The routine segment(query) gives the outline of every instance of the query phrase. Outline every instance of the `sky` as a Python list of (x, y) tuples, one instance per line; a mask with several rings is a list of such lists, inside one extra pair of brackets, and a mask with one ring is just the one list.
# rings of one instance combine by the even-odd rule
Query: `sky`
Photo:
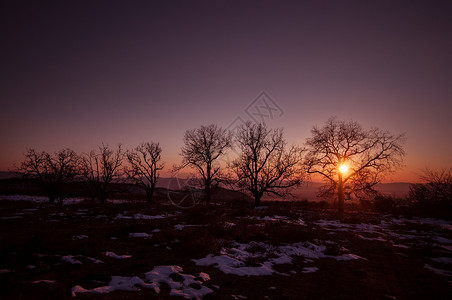
[(414, 181), (424, 167), (437, 168), (452, 167), (452, 1), (27, 1), (2, 3), (2, 57), (0, 97), (0, 170), (12, 170), (19, 165), (27, 148), (52, 152), (67, 147), (81, 153), (90, 151), (102, 143), (114, 146), (121, 142), (129, 150), (144, 141), (155, 141), (161, 144), (167, 169), (181, 160), (179, 155), (185, 130), (214, 123), (225, 128), (233, 128), (245, 120), (264, 121), (271, 127), (283, 128), (289, 144), (303, 144), (313, 126), (324, 124), (331, 115), (341, 120), (360, 122), (364, 128), (376, 127), (396, 134), (405, 133), (407, 137), (405, 167), (389, 177), (387, 181)]

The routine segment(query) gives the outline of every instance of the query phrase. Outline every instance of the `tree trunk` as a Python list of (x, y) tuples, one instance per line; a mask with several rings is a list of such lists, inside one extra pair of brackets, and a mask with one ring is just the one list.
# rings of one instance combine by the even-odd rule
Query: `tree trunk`
[(343, 175), (339, 174), (338, 191), (338, 216), (341, 221), (343, 220), (344, 216), (344, 188), (343, 183), (342, 176)]
[(260, 202), (262, 195), (256, 194), (258, 195), (254, 195), (255, 197), (255, 207), (256, 207), (260, 206)]
[(106, 199), (106, 192), (102, 191), (99, 193), (99, 199), (101, 203), (104, 203)]
[(152, 185), (151, 187), (147, 187), (145, 188), (146, 194), (146, 199), (147, 203), (151, 203), (152, 201), (154, 191), (154, 187)]
[(210, 204), (211, 196), (211, 189), (209, 188), (205, 188), (204, 192), (205, 196), (205, 201), (207, 206), (208, 205)]

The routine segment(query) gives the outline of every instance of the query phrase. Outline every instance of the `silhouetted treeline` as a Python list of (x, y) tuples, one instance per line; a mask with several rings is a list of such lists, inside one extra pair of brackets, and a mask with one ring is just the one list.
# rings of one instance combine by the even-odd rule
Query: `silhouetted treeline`
[[(398, 206), (421, 207), (425, 209), (439, 205), (450, 211), (451, 201), (451, 171), (440, 173), (426, 172), (423, 180), (427, 183), (412, 185), (409, 199), (398, 201), (380, 194), (373, 188), (386, 175), (401, 166), (405, 152), (403, 145), (406, 138), (402, 135), (394, 135), (376, 128), (365, 130), (359, 123), (341, 121), (331, 117), (322, 127), (313, 127), (312, 134), (303, 145), (287, 145), (282, 129), (272, 129), (263, 124), (247, 122), (230, 132), (214, 124), (185, 131), (181, 152), (182, 162), (172, 167), (173, 174), (185, 168), (194, 171), (188, 185), (203, 192), (203, 199), (208, 205), (212, 194), (220, 185), (248, 193), (254, 200), (255, 207), (259, 205), (264, 194), (280, 197), (291, 197), (291, 188), (298, 186), (315, 174), (326, 181), (325, 188), (319, 192), (337, 207), (340, 219), (344, 212), (344, 207), (359, 203), (362, 207), (384, 211), (393, 210)], [(148, 202), (152, 201), (160, 171), (164, 169), (162, 158), (163, 149), (158, 142), (145, 142), (128, 151), (120, 144), (114, 148), (103, 144), (90, 152), (78, 154), (69, 148), (52, 153), (27, 149), (20, 171), (46, 192), (50, 203), (61, 202), (70, 194), (64, 186), (83, 181), (89, 182), (97, 198), (103, 203), (111, 194), (113, 185), (126, 179), (142, 189)]]

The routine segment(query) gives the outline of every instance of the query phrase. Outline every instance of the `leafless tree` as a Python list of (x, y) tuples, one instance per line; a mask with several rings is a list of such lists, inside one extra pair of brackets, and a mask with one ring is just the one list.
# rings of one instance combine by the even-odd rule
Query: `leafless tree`
[(452, 168), (437, 170), (432, 170), (427, 168), (423, 172), (421, 179), (424, 183), (411, 184), (410, 188), (409, 197), (424, 209), (430, 208), (433, 206), (444, 206), (452, 208)]
[(181, 149), (182, 163), (180, 166), (176, 166), (174, 170), (178, 171), (186, 167), (191, 167), (201, 176), (200, 180), (200, 184), (204, 191), (206, 203), (209, 203), (211, 199), (211, 193), (214, 188), (217, 187), (221, 180), (221, 169), (220, 164), (216, 161), (231, 147), (232, 139), (232, 135), (227, 131), (216, 125), (212, 124), (207, 126), (201, 126), (200, 128), (188, 130), (185, 133), (183, 140), (184, 145)]
[(361, 125), (355, 122), (340, 121), (335, 118), (330, 118), (322, 128), (315, 127), (311, 130), (312, 136), (305, 141), (308, 152), (306, 159), (307, 172), (311, 174), (318, 174), (330, 184), (330, 189), (337, 194), (339, 218), (343, 219), (345, 194), (355, 194), (372, 192), (373, 188), (386, 174), (402, 164), (404, 153), (403, 145), (405, 141), (404, 135), (393, 135), (389, 132), (374, 128), (367, 130), (363, 129)]
[(129, 179), (133, 180), (138, 185), (144, 187), (146, 194), (146, 200), (151, 203), (156, 183), (159, 176), (159, 171), (163, 169), (164, 165), (160, 163), (162, 149), (158, 143), (150, 142), (152, 143), (147, 142), (141, 144), (131, 151), (127, 151), (127, 159), (130, 165), (129, 167), (125, 167), (124, 170)]
[(25, 175), (31, 178), (35, 178), (38, 182), (45, 190), (49, 198), (49, 202), (54, 204), (55, 200), (61, 204), (64, 198), (63, 185), (74, 179), (78, 173), (78, 164), (79, 158), (73, 150), (68, 149), (64, 149), (51, 154), (47, 152), (36, 152), (35, 149), (28, 149), (25, 155), (25, 160), (21, 165), (20, 170), (24, 172)]
[(233, 172), (236, 177), (238, 187), (251, 193), (255, 200), (255, 206), (259, 206), (261, 198), (265, 193), (272, 194), (282, 197), (288, 195), (292, 187), (299, 185), (302, 181), (303, 171), (301, 165), (304, 150), (299, 147), (293, 146), (286, 150), (286, 143), (283, 137), (283, 133), (282, 129), (268, 129), (263, 123), (257, 123), (247, 122), (239, 127), (237, 131), (236, 141), (240, 152), (239, 157), (232, 162), (231, 167)]
[(110, 183), (116, 178), (120, 177), (121, 173), (121, 168), (124, 153), (120, 144), (115, 151), (106, 145), (102, 144), (103, 145), (98, 147), (98, 151), (93, 150), (87, 154), (84, 154), (81, 159), (81, 174), (90, 182), (97, 193), (101, 202), (105, 202), (107, 196)]

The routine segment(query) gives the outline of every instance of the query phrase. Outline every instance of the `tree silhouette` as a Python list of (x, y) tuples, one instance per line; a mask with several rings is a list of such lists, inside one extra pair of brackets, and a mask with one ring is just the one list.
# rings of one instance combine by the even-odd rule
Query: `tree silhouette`
[(81, 159), (80, 167), (82, 175), (89, 181), (97, 193), (101, 202), (105, 202), (107, 196), (110, 183), (121, 175), (121, 167), (124, 154), (120, 144), (115, 151), (106, 145), (102, 144), (103, 145), (98, 147), (98, 151), (93, 150), (87, 154), (83, 155)]
[(447, 211), (452, 212), (452, 168), (444, 168), (440, 170), (433, 170), (426, 168), (423, 173), (420, 179), (425, 183), (410, 184), (409, 198), (421, 207), (422, 210), (428, 210), (442, 208)]
[(286, 150), (286, 143), (283, 137), (283, 133), (282, 129), (268, 129), (263, 123), (253, 123), (249, 121), (238, 128), (236, 139), (240, 152), (239, 157), (232, 162), (231, 167), (237, 179), (237, 185), (243, 190), (249, 191), (255, 200), (255, 206), (259, 206), (261, 198), (265, 193), (272, 194), (282, 197), (288, 194), (291, 187), (298, 185), (302, 182), (302, 170), (301, 166), (303, 150), (299, 147), (293, 146)]
[(78, 173), (78, 164), (79, 158), (73, 150), (68, 149), (64, 149), (51, 154), (47, 152), (37, 152), (32, 148), (27, 150), (24, 161), (21, 165), (20, 170), (24, 172), (27, 177), (35, 178), (38, 182), (45, 190), (48, 196), (50, 204), (56, 201), (61, 204), (65, 196), (64, 197), (63, 185), (74, 179)]
[(364, 130), (361, 125), (355, 122), (340, 121), (335, 118), (330, 118), (322, 128), (315, 127), (311, 130), (312, 136), (305, 141), (308, 152), (306, 160), (307, 172), (311, 174), (318, 174), (329, 183), (330, 190), (337, 192), (339, 218), (343, 219), (345, 193), (352, 194), (366, 193), (373, 190), (373, 188), (386, 174), (402, 164), (404, 153), (403, 145), (405, 141), (404, 135), (393, 135), (388, 132), (375, 128)]
[(141, 144), (131, 151), (127, 151), (126, 157), (130, 165), (129, 167), (124, 168), (124, 170), (129, 179), (133, 180), (138, 185), (145, 188), (147, 202), (151, 202), (154, 192), (156, 183), (159, 176), (158, 171), (163, 170), (163, 164), (160, 163), (162, 149), (158, 143), (150, 142), (152, 143), (147, 142)]
[(183, 141), (184, 145), (181, 149), (181, 155), (183, 159), (181, 166), (175, 166), (175, 170), (178, 171), (188, 166), (192, 168), (201, 176), (200, 183), (204, 191), (206, 204), (210, 202), (212, 189), (218, 186), (221, 180), (221, 166), (216, 162), (221, 156), (225, 154), (225, 151), (231, 147), (232, 138), (231, 134), (217, 125), (212, 124), (207, 126), (202, 126), (196, 129), (187, 130), (184, 135)]

